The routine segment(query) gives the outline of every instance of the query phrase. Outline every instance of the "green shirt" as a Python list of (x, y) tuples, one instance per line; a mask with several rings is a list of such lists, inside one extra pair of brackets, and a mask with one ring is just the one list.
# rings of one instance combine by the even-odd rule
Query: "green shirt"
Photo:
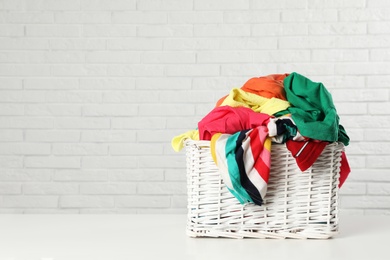
[(292, 106), (287, 109), (291, 114), (293, 119), (296, 124), (301, 135), (312, 139), (332, 142), (339, 141), (347, 145), (349, 144), (349, 138), (344, 128), (339, 123), (339, 117), (333, 102), (331, 95), (322, 83), (313, 82), (309, 79), (295, 72), (294, 72), (284, 79), (284, 86), (286, 93), (286, 97)]

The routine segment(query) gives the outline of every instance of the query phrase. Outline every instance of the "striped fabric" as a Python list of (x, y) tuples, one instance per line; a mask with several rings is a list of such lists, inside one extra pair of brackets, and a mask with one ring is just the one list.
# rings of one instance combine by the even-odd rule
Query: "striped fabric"
[(258, 205), (262, 205), (263, 199), (266, 193), (269, 176), (271, 159), (271, 140), (268, 136), (268, 131), (266, 126), (260, 126), (250, 130), (240, 131), (232, 135), (228, 134), (214, 134), (211, 140), (211, 150), (212, 156), (220, 171), (225, 184), (231, 193), (243, 204), (247, 202), (252, 202)]

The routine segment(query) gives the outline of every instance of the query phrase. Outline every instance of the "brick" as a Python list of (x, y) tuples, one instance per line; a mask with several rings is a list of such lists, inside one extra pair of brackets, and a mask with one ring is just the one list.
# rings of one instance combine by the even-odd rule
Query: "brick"
[(206, 38), (169, 38), (164, 40), (163, 47), (164, 50), (191, 50), (189, 51), (196, 50), (216, 50), (220, 48), (220, 44), (218, 39), (214, 39), (210, 37)]
[(348, 181), (365, 182), (382, 182), (382, 183), (386, 182), (390, 182), (390, 174), (388, 170), (386, 169), (353, 169), (353, 171), (348, 177)]
[(39, 10), (62, 11), (75, 10), (79, 10), (80, 8), (80, 1), (76, 0), (71, 0), (64, 2), (57, 3), (49, 0), (34, 0), (30, 1), (23, 1), (25, 2), (25, 6), (27, 10)]
[(371, 129), (370, 128), (364, 130), (364, 139), (368, 141), (390, 141), (390, 129), (381, 129), (379, 132), (377, 128)]
[(221, 75), (224, 76), (236, 76), (241, 75), (249, 77), (253, 77), (261, 75), (265, 75), (272, 74), (272, 71), (276, 71), (276, 67), (278, 67), (274, 64), (244, 64), (240, 65), (232, 64), (226, 64), (222, 65), (221, 66)]
[(29, 38), (3, 38), (0, 42), (0, 46), (1, 50), (47, 50), (49, 47), (49, 42), (47, 39)]
[(22, 141), (23, 139), (23, 130), (17, 130), (11, 129), (13, 130), (4, 129), (0, 129), (0, 142), (13, 142)]
[(379, 155), (375, 156), (371, 155), (368, 155), (366, 159), (367, 161), (367, 167), (370, 168), (378, 169), (379, 168), (389, 168), (390, 166), (390, 155)]
[(26, 141), (31, 142), (78, 142), (80, 139), (80, 132), (78, 131), (66, 130), (29, 130), (25, 131), (25, 137)]
[(1, 202), (1, 207), (4, 208), (54, 208), (58, 207), (58, 196), (48, 195), (44, 195), (22, 196), (18, 196), (12, 195), (6, 196), (4, 195)]
[(111, 155), (149, 155), (163, 154), (163, 148), (161, 145), (144, 143), (134, 143), (130, 144), (113, 144), (109, 146), (109, 150)]
[[(374, 50), (370, 50), (370, 59), (374, 61), (389, 61), (390, 59), (390, 51), (389, 51), (385, 49), (372, 49)], [(383, 76), (383, 78), (386, 78), (386, 76)]]
[(245, 23), (249, 24), (266, 23), (280, 22), (280, 11), (278, 10), (253, 10), (249, 11), (245, 10), (240, 10), (238, 11), (225, 11), (223, 14), (223, 19), (225, 23), (236, 23), (241, 24)]
[(196, 104), (213, 102), (216, 100), (211, 94), (210, 96), (210, 91), (194, 91), (190, 90), (186, 91), (179, 91), (175, 90), (177, 91), (164, 91), (164, 92), (160, 94), (160, 102), (163, 103), (182, 103), (189, 104), (194, 103)]
[(231, 1), (217, 0), (213, 1), (201, 0), (194, 0), (194, 9), (197, 10), (242, 10), (249, 9), (249, 0), (234, 1), (230, 0)]
[(168, 22), (171, 24), (203, 24), (218, 23), (222, 23), (223, 19), (223, 14), (222, 12), (214, 11), (195, 11), (189, 12), (183, 11), (185, 12), (176, 12), (168, 13)]
[(66, 170), (58, 169), (60, 170), (56, 170), (53, 176), (53, 181), (60, 182), (92, 182), (90, 181), (97, 182), (104, 182), (108, 180), (108, 172), (105, 170), (94, 170), (76, 169), (70, 170), (64, 169)]
[(24, 36), (24, 26), (20, 25), (1, 25), (0, 23), (0, 36), (3, 37), (19, 37)]
[(140, 53), (138, 52), (130, 52), (126, 51), (126, 52), (121, 51), (121, 52), (106, 51), (102, 52), (103, 51), (100, 51), (96, 52), (88, 52), (86, 55), (86, 61), (90, 63), (140, 63)]
[(0, 181), (3, 182), (28, 182), (26, 183), (33, 182), (41, 182), (50, 181), (53, 173), (53, 169), (4, 169), (4, 168), (0, 170)]
[[(251, 8), (254, 9), (280, 9), (280, 6), (285, 6), (288, 1), (284, 0), (265, 0), (260, 2), (256, 1), (255, 1), (251, 3)], [(287, 4), (289, 9), (298, 9), (307, 8), (307, 2), (304, 0), (296, 0), (293, 5), (289, 5)]]
[(0, 90), (19, 90), (23, 88), (23, 82), (21, 79), (13, 78), (0, 78)]
[(49, 157), (47, 156), (28, 156), (30, 157), (25, 157), (24, 161), (25, 167), (30, 168), (80, 168), (81, 163), (80, 162), (80, 157), (74, 156)]
[(166, 169), (164, 173), (165, 181), (174, 181), (185, 182), (186, 180), (186, 171), (183, 169)]
[(9, 103), (14, 103), (33, 102), (43, 102), (44, 100), (44, 93), (39, 91), (22, 91), (16, 90), (18, 91), (2, 91), (0, 97), (0, 102)]
[(390, 70), (383, 62), (372, 62), (368, 63), (366, 62), (362, 62), (358, 64), (354, 63), (349, 63), (335, 64), (335, 70), (337, 74), (359, 75), (360, 74), (389, 74)]
[(105, 37), (131, 37), (136, 36), (137, 29), (135, 26), (131, 25), (98, 25), (94, 24), (92, 25), (84, 25), (83, 28), (83, 33), (82, 35), (86, 37), (98, 37), (96, 38)]
[(167, 22), (167, 14), (163, 12), (155, 12), (151, 11), (145, 12), (134, 11), (130, 12), (119, 11), (119, 12), (114, 11), (113, 13), (112, 11), (112, 21), (113, 23), (124, 24), (162, 24)]
[[(128, 142), (132, 142), (136, 141), (136, 132), (131, 131), (127, 130), (126, 131), (120, 130), (112, 130), (114, 129), (107, 130), (103, 130), (100, 129), (96, 130), (83, 130), (81, 133), (81, 142), (105, 143)], [(117, 119), (112, 119), (115, 120)]]
[(116, 169), (131, 168), (135, 168), (137, 165), (137, 161), (135, 156), (86, 156), (82, 158), (82, 162), (81, 167), (85, 169)]
[(377, 195), (390, 195), (390, 183), (368, 183), (367, 186), (367, 190), (368, 194)]
[(367, 27), (365, 23), (343, 23), (337, 22), (339, 23), (320, 23), (310, 24), (309, 27), (309, 34), (318, 35), (348, 35), (355, 34), (359, 35), (368, 33), (367, 32)]
[(160, 11), (167, 10), (175, 11), (184, 10), (192, 10), (193, 8), (193, 1), (191, 0), (143, 0), (143, 1), (137, 3), (137, 10), (156, 10)]
[(315, 1), (310, 1), (308, 2), (308, 6), (311, 8), (317, 8), (322, 9), (327, 8), (331, 9), (332, 8), (346, 8), (350, 7), (359, 8), (364, 8), (365, 6), (365, 0), (348, 0), (342, 1), (332, 0), (325, 2), (321, 0), (313, 0)]
[(152, 129), (164, 129), (166, 124), (166, 120), (164, 118), (158, 117), (137, 117), (133, 118), (114, 118), (111, 120), (113, 129), (135, 129), (139, 130)]
[(173, 156), (169, 156), (165, 155), (161, 156), (152, 156), (148, 155), (150, 156), (139, 156), (138, 159), (138, 166), (144, 168), (142, 167), (155, 168), (168, 168), (166, 167), (173, 168), (180, 168), (184, 167), (185, 162), (181, 156), (177, 156), (177, 155)]
[(28, 79), (24, 79), (24, 88), (29, 90), (38, 89), (60, 90), (66, 90), (77, 89), (79, 85), (79, 81), (77, 79), (63, 78), (26, 78)]
[(59, 202), (59, 207), (62, 208), (113, 208), (115, 205), (115, 201), (113, 197), (109, 196), (84, 195), (64, 195), (66, 196), (61, 196)]
[(107, 155), (108, 153), (108, 145), (104, 144), (87, 144), (82, 143), (78, 144), (53, 144), (52, 149), (52, 153), (55, 155)]
[(165, 195), (172, 194), (186, 194), (187, 190), (186, 191), (186, 186), (184, 182), (162, 182), (160, 183), (154, 182), (152, 183), (139, 183), (138, 186), (138, 193), (141, 194), (148, 194), (152, 195), (159, 194)]
[(383, 127), (386, 132), (386, 130), (390, 125), (390, 117), (388, 116), (383, 116), (385, 115), (377, 116), (374, 115), (370, 116), (360, 116), (358, 121), (355, 116), (343, 116), (342, 121), (344, 126), (348, 128), (350, 127), (353, 128), (377, 128), (376, 131), (379, 132), (383, 130)]
[(136, 184), (134, 183), (115, 183), (101, 184), (103, 183), (97, 184), (93, 183), (89, 184), (85, 183), (87, 184), (81, 184), (80, 187), (80, 193), (82, 194), (99, 195), (118, 195), (135, 194), (136, 192)]
[(107, 67), (103, 65), (89, 64), (84, 65), (78, 64), (74, 65), (52, 65), (51, 68), (51, 74), (54, 76), (98, 76), (107, 75)]
[(164, 77), (162, 78), (158, 77), (155, 77), (151, 78), (137, 78), (136, 81), (135, 86), (136, 84), (136, 89), (144, 90), (173, 89), (191, 89), (192, 84), (192, 80), (190, 78), (186, 77), (174, 77), (170, 78)]
[(3, 143), (0, 147), (0, 155), (49, 155), (51, 152), (51, 147), (49, 144), (29, 143)]
[(164, 68), (166, 68), (162, 65), (138, 64), (130, 65), (125, 64), (121, 65), (111, 65), (107, 66), (107, 75), (112, 76), (118, 76), (145, 77), (155, 77), (155, 76), (159, 77), (164, 75)]
[(315, 61), (319, 62), (328, 61), (328, 62), (332, 61), (336, 62), (343, 61), (351, 62), (356, 61), (354, 62), (361, 61), (368, 61), (369, 59), (369, 54), (368, 50), (313, 50), (312, 53), (312, 60)]
[(141, 25), (137, 27), (137, 36), (146, 37), (191, 37), (193, 32), (193, 28), (192, 25)]
[(135, 104), (138, 103), (156, 103), (159, 99), (158, 95), (159, 93), (155, 91), (136, 91), (138, 92), (130, 91), (112, 91), (108, 92), (104, 92), (103, 95), (103, 102), (106, 103), (119, 103), (134, 104), (132, 109), (133, 113), (135, 112), (135, 108), (136, 108)]
[(358, 183), (346, 181), (343, 185), (340, 190), (340, 194), (343, 195), (362, 195), (367, 193), (367, 185), (364, 183)]
[(21, 194), (22, 190), (21, 186), (22, 186), (21, 184), (13, 183), (0, 183), (0, 194), (12, 195)]
[(110, 50), (129, 50), (133, 51), (142, 50), (161, 50), (163, 44), (161, 39), (148, 38), (144, 38), (136, 37), (138, 38), (130, 39), (109, 39), (105, 42), (107, 42), (107, 49)]
[(110, 170), (109, 175), (109, 180), (112, 181), (116, 182), (131, 181), (137, 182), (142, 181), (163, 181), (164, 179), (164, 175), (163, 170), (157, 169), (134, 169), (128, 170), (126, 169), (120, 170), (114, 169), (116, 170)]
[(368, 106), (368, 111), (370, 114), (381, 115), (389, 115), (390, 113), (389, 109), (390, 102), (380, 102), (376, 103), (369, 103)]
[(114, 1), (106, 0), (84, 0), (82, 1), (81, 2), (81, 9), (84, 10), (89, 11), (93, 10), (93, 11), (97, 10), (101, 11), (114, 10), (135, 10), (136, 8), (136, 1), (134, 0), (118, 0)]
[(195, 24), (194, 27), (194, 36), (199, 37), (220, 37), (249, 36), (251, 35), (251, 31), (249, 26), (238, 24), (211, 24), (205, 25), (199, 24)]
[(24, 115), (24, 107), (23, 105), (9, 104), (0, 104), (0, 115), (6, 115), (11, 116)]
[(0, 64), (0, 76), (16, 76), (21, 74), (25, 76), (25, 77), (32, 76), (36, 77), (39, 76), (49, 76), (50, 74), (50, 67), (47, 65), (39, 65), (33, 64), (35, 65), (25, 64), (20, 64), (16, 65), (12, 64)]
[(253, 61), (253, 59), (252, 52), (246, 51), (222, 51), (218, 52), (212, 51), (204, 51), (197, 54), (197, 62), (200, 63), (214, 63), (218, 64), (223, 63), (249, 63)]
[(50, 48), (54, 50), (105, 50), (106, 48), (106, 40), (100, 39), (94, 39), (78, 38), (80, 39), (72, 38), (66, 38), (64, 39), (51, 39), (49, 40)]
[(54, 19), (56, 23), (63, 24), (105, 24), (110, 23), (111, 19), (111, 14), (108, 12), (103, 11), (99, 12), (100, 11), (94, 12), (73, 12), (67, 11), (69, 12), (60, 12), (54, 13)]
[(187, 196), (177, 195), (173, 195), (171, 199), (171, 207), (174, 208), (186, 208), (187, 206)]
[(192, 65), (185, 64), (181, 65), (167, 65), (165, 69), (165, 74), (168, 76), (218, 76), (220, 72), (220, 70), (219, 65)]
[(281, 34), (285, 36), (290, 35), (307, 35), (308, 33), (308, 26), (307, 24), (299, 23), (291, 23), (287, 24), (277, 23), (270, 24), (272, 23), (264, 23), (260, 24), (257, 24), (252, 26), (252, 35), (257, 36), (274, 36), (281, 35)]
[(268, 51), (254, 51), (253, 54), (253, 58), (254, 62), (259, 63), (268, 63), (289, 62), (309, 62), (311, 58), (309, 57), (311, 56), (310, 51), (306, 50), (293, 50), (295, 51), (287, 50), (280, 50), (276, 51), (270, 50)]
[(339, 9), (341, 10), (333, 9), (297, 9), (286, 9), (281, 12), (281, 20), (284, 22), (303, 22), (307, 23), (314, 22), (322, 22), (320, 23), (329, 22), (336, 22), (338, 19), (338, 11), (342, 12), (345, 10)]
[(332, 63), (328, 63), (322, 62), (324, 63), (302, 63), (298, 65), (297, 63), (293, 63), (283, 64), (278, 65), (278, 70), (283, 71), (288, 71), (286, 72), (294, 71), (297, 66), (299, 66), (300, 70), (300, 74), (302, 74), (316, 82), (315, 77), (316, 75), (325, 76), (330, 75), (334, 75), (334, 67)]
[(169, 207), (170, 205), (170, 200), (169, 196), (152, 196), (142, 195), (138, 195), (136, 196), (124, 196), (116, 197), (116, 206), (120, 208), (151, 208), (149, 207), (156, 208), (162, 208)]
[(376, 208), (381, 209), (387, 208), (390, 203), (390, 197), (388, 196), (344, 196), (340, 198), (340, 203), (343, 208), (374, 209)]
[(338, 101), (343, 102), (350, 101), (348, 102), (365, 101), (376, 101), (374, 102), (383, 101), (387, 101), (388, 99), (389, 93), (387, 89), (369, 89), (371, 90), (365, 89), (352, 90), (350, 89), (333, 89), (332, 92), (333, 99), (336, 103)]
[(381, 21), (388, 20), (389, 18), (387, 14), (388, 14), (388, 9), (386, 8), (365, 8), (359, 9), (351, 8), (349, 9), (340, 9), (339, 12), (340, 21)]
[(101, 92), (85, 91), (47, 91), (44, 96), (47, 103), (97, 103), (102, 101), (102, 96)]
[(33, 105), (25, 105), (25, 113), (26, 115), (35, 116), (80, 116), (81, 114), (81, 106), (77, 105), (59, 105), (55, 104), (51, 105), (43, 105), (35, 104)]
[(37, 12), (29, 11), (24, 11), (16, 10), (12, 12), (10, 12), (5, 14), (5, 19), (8, 23), (23, 24), (49, 24), (54, 22), (54, 16), (52, 12), (45, 12), (35, 11)]
[(59, 118), (55, 119), (54, 125), (58, 128), (67, 129), (106, 129), (110, 128), (110, 123), (109, 119), (105, 118), (83, 118), (78, 117), (74, 118)]
[(135, 105), (114, 105), (107, 104), (103, 105), (89, 105), (83, 106), (83, 115), (86, 116), (95, 116), (99, 117), (114, 116), (133, 116), (137, 115), (138, 111), (138, 107)]
[(74, 194), (78, 194), (79, 192), (79, 186), (78, 184), (58, 183), (35, 183), (33, 184), (23, 184), (23, 194), (30, 195), (61, 195)]
[(169, 105), (171, 104), (162, 104), (164, 105), (160, 105), (158, 110), (157, 110), (153, 107), (149, 105), (140, 105), (139, 108), (139, 115), (142, 116), (169, 116), (194, 115), (195, 110), (193, 105), (181, 104)]
[(152, 51), (148, 52), (144, 52), (141, 57), (142, 64), (143, 63), (160, 64), (173, 63), (177, 63), (181, 64), (186, 63), (195, 63), (195, 53), (193, 52), (181, 52), (175, 51), (157, 52)]
[(72, 25), (26, 25), (26, 27), (25, 31), (27, 37), (79, 37), (81, 32), (81, 28), (80, 26)]
[(0, 128), (4, 128), (25, 129), (32, 129), (37, 128), (42, 129), (52, 128), (53, 126), (53, 120), (50, 118), (45, 118), (35, 117), (33, 118), (29, 117), (22, 116), (18, 117), (0, 117)]
[(135, 87), (135, 80), (136, 79), (127, 77), (117, 78), (111, 78), (107, 77), (101, 78), (97, 78), (93, 77), (95, 78), (84, 78), (80, 79), (80, 89), (89, 90), (125, 90), (134, 89)]
[[(367, 108), (367, 104), (363, 104), (350, 102), (337, 102), (336, 108), (339, 115), (362, 115), (367, 114), (368, 109)], [(338, 99), (341, 100), (341, 99), (342, 98)]]

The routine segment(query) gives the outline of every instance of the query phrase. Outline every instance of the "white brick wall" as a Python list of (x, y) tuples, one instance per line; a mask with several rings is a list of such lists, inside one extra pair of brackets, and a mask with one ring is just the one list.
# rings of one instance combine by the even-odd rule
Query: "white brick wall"
[(348, 0), (344, 1), (314, 0), (269, 0), (265, 1), (245, 0), (66, 0), (0, 0), (0, 213), (133, 213), (186, 212), (185, 158), (183, 153), (173, 153), (169, 140), (175, 135), (196, 127), (197, 122), (213, 107), (215, 101), (234, 87), (239, 87), (248, 79), (255, 76), (296, 71), (314, 80), (323, 82), (332, 93), (343, 124), (351, 137), (351, 144), (346, 151), (353, 171), (341, 191), (341, 207), (344, 212), (352, 214), (390, 214), (390, 15), (390, 2), (385, 0)]

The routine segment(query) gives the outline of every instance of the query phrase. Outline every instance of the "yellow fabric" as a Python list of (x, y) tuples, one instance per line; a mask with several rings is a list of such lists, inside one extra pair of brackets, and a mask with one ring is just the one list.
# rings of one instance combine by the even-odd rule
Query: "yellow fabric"
[(250, 93), (238, 88), (234, 88), (221, 104), (221, 106), (227, 105), (233, 107), (246, 107), (251, 109), (256, 112), (263, 113), (270, 115), (272, 115), (278, 112), (287, 109), (291, 104), (287, 101), (276, 98), (267, 98), (260, 96), (256, 94)]
[(197, 130), (191, 130), (184, 133), (182, 134), (174, 137), (171, 142), (171, 145), (174, 150), (174, 151), (179, 152), (184, 146), (184, 142), (186, 139), (199, 140), (199, 131)]

